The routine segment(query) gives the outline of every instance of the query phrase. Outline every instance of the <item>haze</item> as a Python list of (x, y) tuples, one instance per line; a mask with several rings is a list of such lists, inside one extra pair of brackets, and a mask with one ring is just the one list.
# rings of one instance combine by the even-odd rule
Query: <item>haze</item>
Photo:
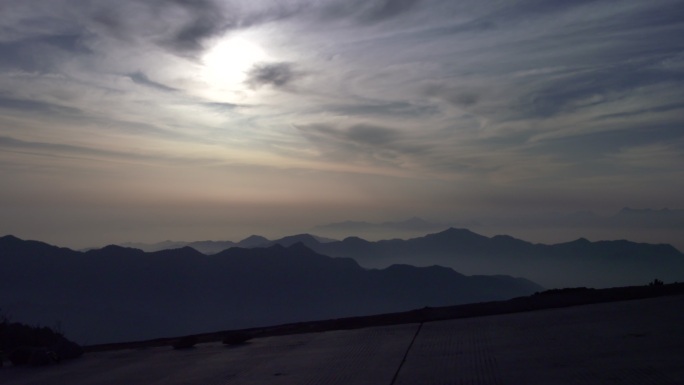
[[(684, 29), (682, 0), (557, 2), (551, 1), (345, 0), (311, 1), (125, 0), (110, 2), (79, 0), (0, 1), (0, 232), (76, 248), (116, 242), (239, 238), (254, 233), (273, 237), (295, 233), (320, 224), (349, 220), (386, 221), (418, 216), (443, 224), (488, 217), (517, 218), (587, 210), (608, 216), (624, 207), (684, 209)], [(677, 230), (602, 234), (571, 233), (547, 227), (526, 239), (539, 241), (580, 236), (675, 242)], [(513, 220), (495, 231), (524, 236)]]

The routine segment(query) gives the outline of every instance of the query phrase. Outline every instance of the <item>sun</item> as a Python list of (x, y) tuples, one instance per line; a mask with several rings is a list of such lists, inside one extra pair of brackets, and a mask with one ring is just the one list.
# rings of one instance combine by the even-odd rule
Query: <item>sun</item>
[(246, 87), (244, 83), (247, 77), (248, 71), (257, 63), (269, 60), (268, 56), (259, 45), (243, 37), (230, 37), (219, 40), (213, 47), (212, 46), (202, 58), (202, 77), (209, 87), (221, 92), (239, 92), (245, 90)]

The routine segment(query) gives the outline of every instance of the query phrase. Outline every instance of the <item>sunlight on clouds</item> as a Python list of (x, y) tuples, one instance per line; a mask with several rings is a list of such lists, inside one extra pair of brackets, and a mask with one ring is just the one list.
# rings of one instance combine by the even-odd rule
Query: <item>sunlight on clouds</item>
[(212, 98), (234, 100), (243, 92), (246, 91), (245, 81), (247, 77), (247, 72), (256, 64), (270, 59), (264, 50), (257, 44), (246, 37), (240, 36), (234, 36), (221, 39), (212, 47), (205, 54), (202, 58), (201, 77), (209, 88), (208, 93)]

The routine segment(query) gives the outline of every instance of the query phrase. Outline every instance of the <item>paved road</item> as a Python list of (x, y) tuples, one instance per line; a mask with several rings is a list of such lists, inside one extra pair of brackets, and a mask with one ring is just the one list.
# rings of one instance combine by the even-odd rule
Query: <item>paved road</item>
[(616, 384), (684, 384), (684, 296), (611, 303), (525, 313), (430, 323), (424, 325), (401, 370), (396, 384)]
[(99, 385), (110, 384), (346, 384), (390, 385), (395, 384), (513, 384), (684, 384), (684, 295), (497, 316), (405, 325), (255, 339), (242, 346), (226, 347), (218, 343), (199, 344), (195, 349), (183, 351), (161, 348), (91, 353), (76, 361), (42, 368), (0, 367), (0, 385), (39, 384)]

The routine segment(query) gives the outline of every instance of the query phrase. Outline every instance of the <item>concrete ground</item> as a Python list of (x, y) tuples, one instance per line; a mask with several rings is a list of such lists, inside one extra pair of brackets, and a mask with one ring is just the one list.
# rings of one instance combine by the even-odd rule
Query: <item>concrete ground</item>
[(435, 322), (305, 334), (255, 339), (241, 346), (227, 347), (217, 343), (200, 344), (189, 350), (173, 350), (169, 347), (90, 353), (80, 359), (56, 365), (36, 368), (14, 367), (7, 363), (0, 370), (0, 385), (47, 384), (91, 385), (102, 384), (346, 384), (413, 384), (639, 384), (684, 384), (684, 295), (618, 302), (495, 316)]

